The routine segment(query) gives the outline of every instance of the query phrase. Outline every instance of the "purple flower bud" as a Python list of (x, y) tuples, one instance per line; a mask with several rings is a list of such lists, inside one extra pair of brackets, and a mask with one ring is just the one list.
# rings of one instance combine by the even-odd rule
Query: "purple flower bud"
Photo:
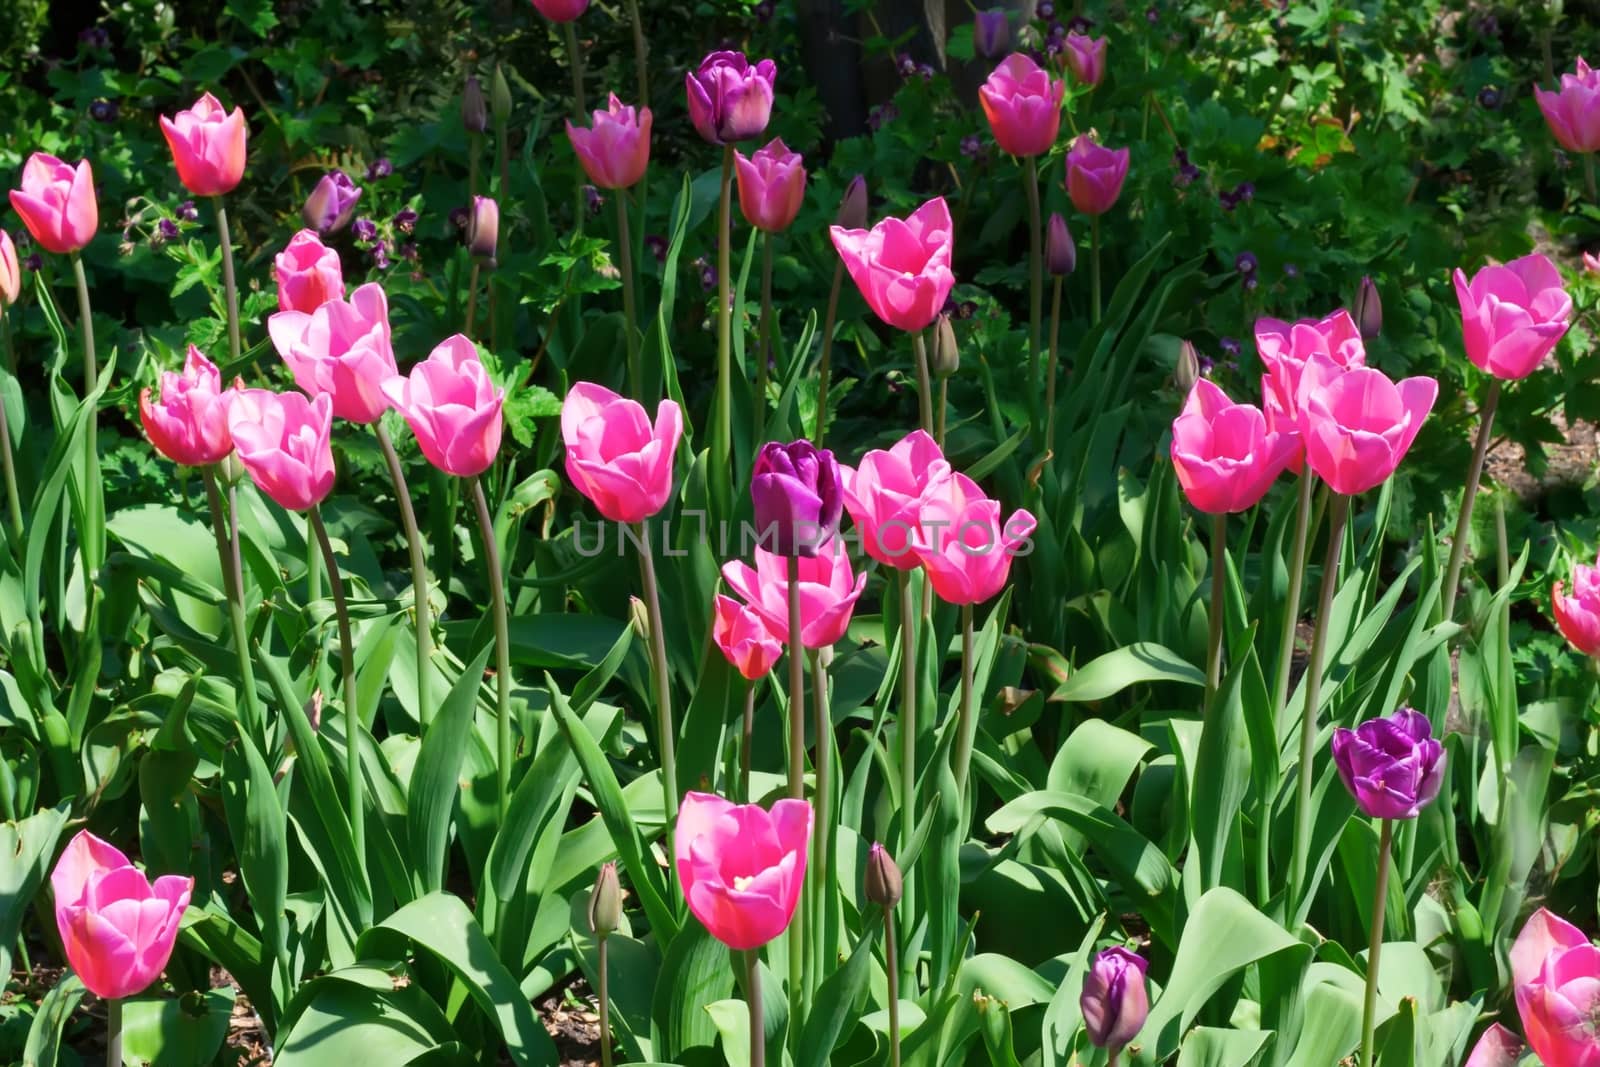
[(402, 259), (412, 262), (417, 262), (419, 259), (419, 252), (417, 244), (411, 240), (400, 245), (398, 252)]
[(867, 117), (867, 123), (870, 130), (876, 132), (884, 125), (898, 117), (898, 109), (893, 103), (886, 103), (875, 107), (870, 110)]
[(458, 229), (465, 230), (469, 217), (469, 209), (464, 206), (453, 208), (449, 213), (448, 218), (451, 225)]
[(392, 162), (386, 157), (380, 157), (370, 163), (367, 169), (366, 176), (369, 181), (374, 181), (389, 177), (393, 172)]
[(105, 50), (110, 48), (110, 38), (108, 33), (103, 27), (95, 26), (83, 30), (79, 33), (78, 40), (90, 49), (99, 50)]
[(1099, 952), (1085, 976), (1080, 1005), (1086, 1032), (1094, 1046), (1110, 1050), (1122, 1050), (1143, 1026), (1150, 1011), (1146, 983), (1147, 962), (1139, 955), (1120, 946)]
[(604, 206), (604, 198), (596, 186), (585, 184), (582, 189), (588, 213), (592, 216), (598, 215)]
[(176, 208), (176, 213), (179, 218), (189, 222), (197, 221), (199, 216), (197, 208), (193, 200), (185, 200)]
[(1259, 287), (1259, 279), (1257, 275), (1252, 273), (1246, 276), (1243, 281), (1243, 287), (1246, 292), (1253, 292)]
[(172, 219), (162, 218), (158, 225), (158, 232), (161, 238), (168, 241), (176, 239), (180, 233), (178, 226)]
[(1146, 9), (1146, 17), (1147, 23), (1153, 26), (1159, 22), (1160, 16), (1158, 9), (1152, 6)]
[(864, 896), (868, 901), (881, 907), (892, 908), (899, 903), (903, 895), (903, 875), (885, 848), (876, 842), (870, 847), (867, 870), (864, 877)]
[(1300, 272), (1296, 264), (1292, 263), (1285, 263), (1283, 269), (1285, 276), (1292, 279), (1298, 277)]
[(1238, 254), (1235, 259), (1234, 264), (1235, 269), (1238, 273), (1246, 275), (1253, 275), (1258, 267), (1257, 257), (1251, 252), (1245, 251)]
[(1035, 10), (1035, 17), (1040, 20), (1048, 20), (1053, 18), (1055, 13), (1054, 3), (1050, 0), (1039, 0)]
[(758, 453), (750, 480), (755, 522), (764, 548), (786, 557), (815, 557), (825, 542), (837, 533), (843, 505), (843, 489), (838, 465), (831, 451), (817, 449), (810, 441), (803, 439), (789, 443), (767, 442)]
[(775, 4), (770, 0), (763, 0), (754, 7), (753, 12), (758, 21), (764, 23), (770, 22), (775, 12)]
[(964, 136), (960, 143), (960, 150), (962, 155), (971, 158), (979, 157), (983, 152), (983, 145), (980, 137), (975, 133)]
[(120, 108), (117, 102), (103, 99), (93, 101), (90, 105), (89, 110), (90, 117), (101, 123), (113, 123), (119, 118)]
[(313, 190), (303, 207), (302, 216), (306, 226), (323, 234), (335, 233), (343, 229), (349, 222), (363, 191), (343, 171), (335, 170), (325, 175)]
[(864, 175), (858, 173), (851, 179), (841, 199), (835, 220), (835, 225), (848, 229), (865, 229), (868, 221), (868, 189)]
[(1009, 16), (1006, 8), (996, 7), (976, 12), (974, 19), (973, 34), (975, 51), (985, 59), (997, 59), (1007, 51), (1010, 39)]
[(925, 83), (930, 82), (934, 77), (936, 73), (935, 69), (931, 64), (923, 63), (917, 66), (916, 73), (922, 78)]
[(1370, 340), (1380, 336), (1383, 316), (1381, 300), (1375, 284), (1370, 276), (1363, 276), (1354, 304), (1353, 316), (1364, 339)]
[(1092, 19), (1080, 14), (1073, 17), (1067, 24), (1068, 32), (1084, 35), (1088, 35), (1095, 25)]
[(42, 268), (42, 256), (38, 253), (34, 253), (27, 256), (23, 262), (23, 266), (30, 272), (39, 272)]
[(1498, 110), (1502, 102), (1502, 95), (1500, 90), (1492, 86), (1485, 86), (1479, 93), (1477, 98), (1480, 105), (1488, 110)]
[(1059, 277), (1072, 273), (1076, 263), (1076, 248), (1065, 218), (1059, 213), (1052, 213), (1048, 221), (1045, 260), (1047, 269), (1051, 275)]
[(393, 216), (392, 223), (399, 231), (409, 234), (413, 232), (418, 216), (417, 211), (407, 208), (398, 212)]
[(1219, 337), (1219, 348), (1227, 355), (1231, 357), (1237, 357), (1241, 351), (1241, 344), (1237, 339), (1227, 336)]
[(1049, 39), (1059, 40), (1064, 39), (1067, 35), (1067, 31), (1064, 25), (1059, 22), (1052, 22), (1049, 28), (1048, 35)]
[(897, 59), (897, 69), (902, 78), (908, 78), (914, 75), (917, 70), (917, 61), (908, 53), (900, 53)]
[(499, 223), (499, 211), (497, 202), (493, 198), (479, 196), (475, 198), (467, 230), (467, 245), (472, 256), (492, 269), (496, 266), (496, 259)]
[(375, 246), (372, 253), (374, 264), (380, 270), (389, 268), (391, 263), (388, 253), (388, 241), (379, 241)]
[(1432, 737), (1428, 717), (1404, 706), (1388, 718), (1375, 718), (1361, 724), (1354, 731), (1336, 728), (1330, 745), (1339, 776), (1365, 815), (1383, 819), (1412, 819), (1438, 795), (1444, 776), (1445, 754), (1441, 743)]
[(377, 236), (377, 228), (375, 222), (369, 218), (363, 217), (355, 220), (352, 227), (352, 233), (358, 242), (367, 243), (374, 241)]
[(644, 245), (652, 254), (659, 264), (664, 265), (669, 249), (669, 243), (664, 236), (656, 234), (650, 234), (645, 237)]
[(476, 76), (470, 76), (466, 79), (461, 106), (461, 118), (463, 126), (469, 133), (480, 134), (486, 131), (488, 124), (488, 108), (481, 84)]

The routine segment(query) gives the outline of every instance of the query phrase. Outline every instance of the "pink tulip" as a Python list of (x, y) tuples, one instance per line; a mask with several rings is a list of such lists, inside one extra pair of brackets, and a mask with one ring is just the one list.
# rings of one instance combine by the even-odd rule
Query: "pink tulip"
[(301, 229), (273, 260), (278, 289), (278, 310), (312, 313), (330, 300), (342, 300), (346, 294), (338, 251), (325, 246), (315, 230)]
[(1097, 88), (1105, 75), (1107, 39), (1103, 38), (1095, 39), (1076, 32), (1069, 32), (1065, 39), (1065, 53), (1068, 69), (1080, 84)]
[(1059, 128), (1061, 104), (1065, 91), (1064, 83), (1054, 79), (1025, 54), (1019, 52), (1007, 56), (979, 89), (979, 100), (997, 142), (1004, 151), (1018, 157), (1034, 157), (1048, 152), (1053, 145)]
[(1523, 1042), (1513, 1033), (1499, 1023), (1493, 1023), (1484, 1032), (1462, 1067), (1516, 1067), (1523, 1051)]
[(1572, 595), (1565, 595), (1562, 581), (1555, 581), (1552, 591), (1552, 609), (1558, 627), (1575, 649), (1589, 656), (1600, 656), (1600, 568), (1579, 564), (1572, 569)]
[(1303, 319), (1292, 324), (1266, 316), (1256, 321), (1254, 331), (1258, 352), (1267, 372), (1262, 378), (1263, 407), (1268, 431), (1290, 434), (1296, 441), (1289, 469), (1298, 475), (1302, 469), (1304, 452), (1298, 434), (1299, 391), (1305, 363), (1316, 353), (1329, 357), (1340, 367), (1347, 369), (1365, 364), (1365, 351), (1362, 335), (1353, 317), (1342, 308), (1319, 320)]
[(1600, 258), (1586, 251), (1582, 253), (1581, 259), (1583, 266), (1585, 272), (1591, 274), (1600, 274)]
[(140, 993), (157, 980), (169, 961), (195, 883), (192, 878), (173, 875), (159, 877), (153, 883), (116, 848), (85, 830), (78, 833), (66, 847), (51, 875), (57, 927), (68, 961), (85, 987), (104, 1000), (118, 1000)]
[(758, 949), (783, 933), (793, 917), (805, 878), (814, 815), (810, 803), (800, 799), (781, 799), (774, 803), (770, 812), (754, 804), (736, 805), (714, 794), (688, 792), (680, 807), (674, 837), (677, 872), (689, 909), (713, 936), (735, 951)]
[(587, 10), (590, 0), (532, 0), (534, 8), (543, 16), (553, 22), (562, 23), (574, 21)]
[[(842, 542), (835, 539), (822, 543), (816, 556), (798, 558), (798, 592), (801, 603), (801, 644), (810, 650), (833, 645), (845, 636), (855, 605), (866, 585), (866, 575), (855, 576)], [(721, 573), (728, 585), (763, 619), (770, 633), (785, 644), (789, 643), (787, 558), (758, 547), (754, 550), (755, 567), (735, 559), (724, 564)]]
[(1576, 927), (1542, 909), (1531, 918), (1515, 942), (1511, 955), (1515, 999), (1529, 1045), (1546, 1067), (1600, 1067), (1600, 952)]
[(389, 406), (383, 390), (384, 383), (398, 374), (391, 344), (386, 295), (380, 285), (371, 282), (352, 291), (348, 300), (329, 300), (313, 312), (281, 311), (268, 318), (269, 334), (278, 353), (290, 369), (298, 386), (309, 395), (329, 395), (334, 416), (364, 425), (376, 421)]
[(36, 152), (28, 160), (23, 170), (21, 188), (10, 191), (10, 202), (36, 241), (48, 251), (59, 254), (73, 253), (82, 249), (94, 238), (98, 225), (98, 210), (91, 167), (86, 159), (73, 167), (48, 154)]
[(561, 412), (561, 430), (566, 453), (565, 467), (569, 480), (606, 518), (616, 522), (638, 523), (658, 513), (665, 505), (673, 488), (673, 462), (682, 431), (681, 409), (672, 400), (661, 400), (653, 428), (643, 406), (594, 383), (579, 382), (569, 390)]
[(911, 570), (921, 564), (912, 547), (912, 535), (920, 514), (921, 501), (928, 490), (950, 476), (951, 468), (932, 436), (919, 429), (907, 435), (888, 450), (867, 451), (857, 469), (844, 468), (844, 503), (854, 522), (863, 550), (873, 559), (900, 570)]
[(1573, 305), (1557, 268), (1544, 255), (1532, 254), (1504, 264), (1484, 267), (1469, 281), (1461, 269), (1454, 270), (1453, 280), (1461, 311), (1466, 354), (1475, 366), (1502, 379), (1519, 379), (1533, 372), (1567, 331)]
[(1575, 73), (1561, 75), (1559, 90), (1551, 92), (1535, 86), (1536, 101), (1557, 141), (1567, 150), (1580, 153), (1600, 151), (1600, 70), (1591, 69), (1581, 57), (1576, 60)]
[(1002, 522), (1000, 502), (984, 496), (977, 484), (964, 474), (955, 473), (929, 487), (921, 500), (913, 546), (936, 594), (949, 603), (967, 605), (983, 602), (998, 594), (1006, 582), (1013, 557), (1032, 551), (1028, 538), (1037, 524), (1030, 512), (1020, 508)]
[(930, 199), (904, 220), (888, 216), (870, 230), (848, 229), (835, 225), (830, 228), (832, 240), (851, 276), (870, 308), (885, 323), (908, 332), (924, 329), (937, 318), (955, 281), (951, 268), (953, 253), (953, 227), (948, 208), (943, 198)]
[(1215, 383), (1203, 378), (1197, 380), (1172, 428), (1171, 456), (1180, 484), (1193, 507), (1212, 515), (1243, 511), (1258, 503), (1287, 465), (1298, 448), (1298, 437), (1292, 433), (1269, 431), (1263, 413), (1253, 405), (1233, 403)]
[(1395, 383), (1376, 369), (1364, 366), (1346, 370), (1328, 356), (1316, 354), (1304, 366), (1300, 392), (1299, 428), (1311, 469), (1336, 492), (1352, 496), (1375, 487), (1392, 475), (1414, 440), (1437, 397), (1437, 382), (1428, 376), (1411, 377)]
[(221, 461), (234, 449), (228, 426), (229, 393), (223, 390), (220, 372), (195, 346), (190, 345), (182, 374), (169, 371), (161, 373), (159, 400), (152, 404), (150, 387), (141, 390), (139, 408), (141, 421), (148, 436), (157, 450), (175, 462), (186, 466), (204, 466)]
[(801, 155), (788, 149), (780, 137), (770, 142), (747, 159), (740, 153), (735, 153), (740, 207), (745, 219), (754, 227), (768, 233), (782, 232), (792, 224), (803, 203), (807, 177)]
[(1589, 938), (1576, 926), (1545, 908), (1541, 908), (1528, 918), (1509, 951), (1513, 986), (1524, 986), (1537, 979), (1547, 958), (1553, 954), (1589, 944)]
[(229, 427), (239, 459), (260, 490), (286, 509), (302, 512), (324, 500), (334, 485), (335, 473), (331, 445), (332, 399), (325, 393), (310, 399), (299, 393), (277, 393), (259, 388), (235, 391), (228, 410)]
[(761, 615), (732, 598), (719, 594), (714, 599), (713, 639), (729, 663), (735, 667), (746, 680), (753, 681), (767, 674), (783, 653), (783, 645), (771, 633)]
[(240, 183), (246, 163), (248, 128), (243, 111), (237, 107), (228, 114), (219, 101), (207, 92), (190, 109), (180, 111), (171, 119), (161, 115), (159, 123), (173, 156), (180, 180), (189, 191), (198, 196), (219, 196), (231, 191)]
[(4, 230), (0, 230), (0, 313), (6, 307), (15, 304), (20, 297), (21, 285), (21, 269), (15, 246), (10, 236)]
[(1066, 185), (1072, 203), (1080, 212), (1093, 216), (1104, 214), (1114, 206), (1120, 194), (1128, 170), (1130, 154), (1128, 149), (1110, 150), (1086, 136), (1080, 136), (1074, 142), (1066, 157), (1067, 178)]
[(692, 124), (702, 138), (712, 144), (724, 145), (759, 137), (767, 127), (773, 105), (776, 65), (770, 58), (753, 65), (742, 52), (717, 51), (707, 54), (697, 70), (686, 74), (686, 98)]
[(501, 446), (504, 391), (494, 385), (478, 357), (477, 350), (468, 338), (458, 333), (438, 344), (427, 359), (414, 365), (408, 377), (395, 376), (384, 383), (383, 390), (388, 402), (404, 416), (428, 462), (449, 474), (465, 478), (478, 476), (491, 465)]
[(593, 128), (575, 127), (569, 119), (566, 124), (567, 135), (581, 165), (593, 184), (600, 188), (615, 189), (632, 187), (644, 176), (650, 159), (652, 116), (650, 108), (635, 108), (622, 104), (615, 94), (610, 94), (607, 109), (593, 111)]

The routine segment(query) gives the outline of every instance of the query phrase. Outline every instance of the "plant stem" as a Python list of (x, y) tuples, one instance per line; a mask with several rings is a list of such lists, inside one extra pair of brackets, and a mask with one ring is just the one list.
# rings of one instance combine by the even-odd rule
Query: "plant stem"
[(360, 865), (365, 866), (364, 831), (364, 790), (359, 758), (361, 725), (359, 715), (351, 625), (342, 577), (318, 507), (314, 505), (308, 512), (309, 521), (322, 552), (334, 603), (340, 641), (343, 684), (341, 691), (345, 710), (347, 796), (354, 849)]
[[(790, 798), (804, 799), (804, 669), (799, 588), (799, 559), (791, 556), (787, 560), (787, 602), (788, 620), (789, 702), (788, 786)], [(790, 1003), (798, 1006), (802, 997), (803, 960), (805, 956), (804, 907), (796, 909), (790, 926), (789, 951)]]
[(844, 273), (844, 266), (842, 258), (836, 265), (824, 322), (818, 377), (817, 410), (816, 425), (813, 436), (814, 442), (819, 448), (823, 446), (826, 430), (828, 394), (830, 381), (831, 355), (838, 305)]
[(1222, 643), (1226, 610), (1226, 513), (1213, 516), (1211, 602), (1208, 613), (1209, 617), (1206, 687), (1206, 698), (1208, 706), (1220, 685), (1221, 673)]
[(671, 708), (671, 695), (664, 627), (660, 605), (659, 586), (654, 565), (652, 549), (647, 525), (641, 522), (637, 528), (641, 550), (639, 555), (642, 581), (650, 633), (650, 652), (656, 700), (664, 798), (664, 811), (667, 819), (669, 850), (672, 838), (670, 832), (676, 820), (679, 803), (675, 749), (675, 726)]
[(1387, 888), (1392, 840), (1392, 819), (1382, 819), (1377, 874), (1366, 978), (1360, 1063), (1361, 1067), (1375, 1067), (1374, 1049), (1375, 1015), (1379, 969), (1379, 960), (1383, 937)]
[(755, 442), (757, 447), (766, 441), (765, 426), (769, 369), (771, 358), (773, 244), (773, 235), (765, 232), (762, 237), (761, 309), (758, 331), (756, 394), (754, 400), (754, 412)]
[(476, 316), (477, 296), (481, 270), (481, 264), (474, 258), (469, 275), (463, 332), (470, 340), (473, 336)]
[[(84, 396), (86, 400), (94, 392), (99, 376), (89, 290), (81, 255), (73, 252), (71, 259), (74, 270), (78, 298), (83, 354)], [(97, 435), (98, 403), (88, 410), (84, 441), (83, 492), (86, 505), (90, 497), (99, 493)], [(86, 588), (92, 585), (99, 570), (104, 531), (79, 531), (80, 548), (84, 559)]]
[(746, 972), (746, 993), (749, 1015), (749, 1067), (765, 1067), (765, 1032), (764, 1015), (760, 983), (758, 951), (752, 949), (743, 953)]
[(887, 905), (884, 909), (885, 923), (885, 967), (887, 982), (887, 997), (888, 1025), (890, 1044), (890, 1067), (900, 1067), (901, 1059), (899, 1023), (899, 973), (895, 933), (894, 908)]
[(588, 110), (585, 102), (583, 61), (573, 21), (562, 23), (572, 79), (575, 112), (575, 116), (581, 124)]
[[(1030, 319), (1028, 377), (1027, 382), (1029, 410), (1036, 410), (1036, 399), (1033, 390), (1037, 387), (1042, 311), (1042, 235), (1040, 201), (1036, 158), (1031, 156), (1024, 161), (1025, 191), (1029, 215)], [(1036, 420), (1033, 425), (1035, 432), (1038, 424)]]
[(1328, 626), (1337, 580), (1351, 497), (1334, 492), (1329, 517), (1330, 528), (1313, 640), (1305, 677), (1305, 704), (1302, 717), (1297, 810), (1290, 886), (1297, 904), (1301, 894), (1309, 896), (1313, 890), (1306, 884), (1313, 819), (1312, 802), (1313, 769), (1321, 682)]
[[(3, 468), (12, 553), (16, 558), (21, 559), (24, 528), (15, 468), (9, 422), (4, 403), (4, 393), (0, 390), (0, 464)], [(0, 341), (4, 347), (6, 371), (8, 378), (15, 378), (15, 361), (12, 349), (10, 319), (3, 304), (0, 304)]]
[(234, 256), (229, 222), (223, 196), (214, 197), (214, 203), (221, 250), (222, 268), (227, 311), (231, 364), (236, 366), (240, 363), (242, 350), (238, 300), (235, 273)]
[(938, 397), (935, 412), (935, 435), (936, 442), (941, 450), (945, 447), (946, 423), (948, 408), (948, 378), (940, 378), (938, 388)]
[(229, 524), (224, 513), (221, 494), (217, 485), (214, 466), (201, 467), (202, 478), (205, 486), (227, 599), (233, 640), (240, 670), (240, 688), (243, 698), (244, 724), (251, 737), (260, 739), (265, 721), (255, 686), (243, 595), (242, 577), (237, 566), (237, 556), (230, 543)]
[(598, 1004), (600, 1041), (600, 1051), (602, 1067), (612, 1067), (613, 1061), (610, 1020), (608, 958), (608, 937), (601, 937), (597, 939)]
[(732, 412), (730, 275), (731, 271), (731, 196), (734, 148), (730, 144), (724, 150), (718, 217), (717, 324), (717, 390), (713, 415), (710, 463), (719, 470), (718, 484), (728, 484), (732, 467), (731, 419)]
[(636, 305), (634, 268), (629, 226), (629, 213), (626, 191), (619, 189), (614, 192), (617, 217), (619, 256), (622, 279), (627, 359), (630, 393), (637, 400), (644, 401), (638, 338), (636, 334)]
[(932, 434), (934, 430), (932, 414), (932, 400), (930, 378), (926, 347), (922, 331), (913, 331), (911, 335), (917, 377), (920, 425), (924, 432)]
[(1101, 318), (1102, 300), (1100, 253), (1101, 249), (1100, 230), (1100, 216), (1092, 216), (1091, 229), (1091, 300), (1092, 324), (1098, 324)]
[(118, 999), (105, 1000), (107, 1016), (106, 1067), (123, 1067), (122, 1002)]
[(1315, 478), (1307, 468), (1300, 475), (1296, 518), (1290, 558), (1288, 562), (1288, 587), (1283, 607), (1285, 615), (1280, 643), (1274, 691), (1274, 722), (1281, 715), (1286, 705), (1306, 559), (1307, 542)]
[(961, 608), (962, 650), (960, 701), (956, 742), (954, 776), (959, 793), (964, 801), (966, 797), (969, 766), (975, 738), (975, 722), (973, 714), (973, 655), (974, 643), (973, 608), (971, 604), (963, 604)]
[(1597, 191), (1594, 158), (1594, 153), (1583, 153), (1585, 185), (1587, 197), (1591, 205), (1600, 204), (1600, 197), (1597, 197)]
[(481, 536), (484, 544), (485, 562), (489, 582), (496, 641), (497, 727), (497, 780), (498, 808), (502, 825), (506, 822), (510, 800), (510, 775), (512, 759), (510, 642), (504, 580), (499, 548), (488, 503), (479, 477), (470, 479)]
[(1055, 416), (1055, 401), (1058, 369), (1059, 327), (1063, 282), (1063, 278), (1057, 275), (1053, 284), (1048, 343), (1048, 360), (1045, 405), (1046, 410), (1044, 448), (1048, 452), (1053, 451)]
[(412, 574), (416, 635), (416, 662), (418, 711), (421, 724), (425, 729), (431, 722), (435, 711), (432, 705), (429, 668), (433, 653), (427, 567), (421, 537), (403, 467), (389, 435), (379, 421), (372, 424), (394, 484), (402, 528), (406, 536)]
[(1481, 408), (1479, 430), (1466, 481), (1447, 566), (1441, 601), (1444, 621), (1451, 622), (1467, 543), (1470, 539), (1471, 517), (1491, 436), (1492, 424), (1501, 393), (1501, 379), (1493, 378)]
[(638, 0), (628, 0), (628, 8), (633, 34), (636, 69), (639, 86), (639, 103), (641, 107), (649, 107), (649, 82), (647, 66), (647, 46), (641, 18)]
[(756, 695), (755, 683), (747, 680), (743, 714), (740, 753), (740, 789), (739, 794), (742, 803), (751, 803), (749, 781), (750, 777), (751, 749), (753, 742), (754, 714)]
[(913, 620), (916, 613), (910, 578), (911, 571), (899, 570), (901, 650), (901, 710), (900, 714), (901, 764), (900, 768), (902, 820), (901, 846), (904, 854), (909, 854), (913, 840), (916, 805), (916, 752), (917, 702), (915, 636)]
[(830, 958), (832, 946), (825, 944), (827, 925), (823, 912), (831, 906), (832, 895), (828, 889), (829, 863), (828, 841), (833, 819), (832, 812), (831, 752), (833, 737), (828, 691), (828, 674), (822, 662), (822, 650), (812, 650), (810, 656), (816, 735), (816, 759), (815, 813), (811, 851), (811, 865), (814, 872), (814, 891), (816, 931), (812, 934), (817, 943), (816, 961), (820, 967)]

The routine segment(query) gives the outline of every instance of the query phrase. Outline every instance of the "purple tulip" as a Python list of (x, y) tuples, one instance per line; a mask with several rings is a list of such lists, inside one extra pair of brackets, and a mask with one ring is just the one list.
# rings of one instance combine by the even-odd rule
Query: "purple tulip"
[(475, 197), (467, 228), (467, 245), (472, 256), (488, 265), (491, 269), (495, 267), (499, 226), (499, 211), (497, 202), (490, 197)]
[(325, 235), (341, 231), (350, 221), (363, 192), (343, 171), (335, 170), (325, 175), (313, 190), (303, 207), (302, 216), (306, 226)]
[(1444, 747), (1431, 736), (1431, 725), (1426, 716), (1410, 708), (1402, 708), (1387, 718), (1376, 718), (1361, 724), (1356, 730), (1336, 729), (1330, 746), (1338, 773), (1364, 813), (1374, 818), (1391, 819), (1413, 818), (1436, 797), (1442, 783), (1445, 767)]
[(755, 521), (765, 549), (786, 557), (815, 557), (820, 547), (837, 533), (843, 505), (840, 470), (831, 450), (819, 450), (805, 439), (789, 443), (769, 442), (763, 446), (754, 464), (751, 487)]
[(776, 71), (775, 63), (767, 58), (752, 66), (742, 52), (718, 51), (706, 56), (697, 71), (687, 74), (685, 79), (688, 106), (692, 123), (703, 139), (713, 144), (727, 144), (754, 138), (762, 134), (770, 120)]
[(1370, 276), (1363, 276), (1357, 295), (1353, 314), (1363, 338), (1369, 340), (1379, 337), (1381, 331), (1383, 314), (1381, 300), (1377, 287)]
[(1085, 1028), (1092, 1043), (1101, 1048), (1120, 1051), (1144, 1026), (1149, 1010), (1148, 992), (1146, 986), (1147, 961), (1137, 954), (1121, 946), (1099, 952), (1085, 976), (1080, 1002)]
[(1048, 272), (1054, 276), (1062, 276), (1074, 272), (1076, 261), (1076, 247), (1065, 219), (1060, 213), (1052, 213), (1048, 222), (1045, 261)]
[(1005, 8), (996, 7), (976, 12), (974, 16), (974, 46), (977, 53), (986, 59), (996, 59), (1005, 53), (1009, 45), (1009, 15)]

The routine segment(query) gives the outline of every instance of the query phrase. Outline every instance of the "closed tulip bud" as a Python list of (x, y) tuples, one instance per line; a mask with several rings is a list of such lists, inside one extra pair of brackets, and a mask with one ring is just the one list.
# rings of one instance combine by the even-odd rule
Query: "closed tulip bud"
[(467, 231), (467, 243), (471, 255), (493, 269), (496, 265), (499, 218), (498, 204), (493, 198), (475, 196)]
[(850, 182), (841, 201), (835, 225), (848, 229), (866, 229), (868, 218), (868, 192), (864, 175), (857, 174)]
[(959, 370), (960, 358), (959, 349), (949, 315), (941, 315), (937, 323), (930, 370), (935, 377), (942, 379), (951, 377)]
[(1059, 213), (1052, 213), (1048, 223), (1046, 247), (1046, 267), (1053, 276), (1062, 276), (1070, 274), (1074, 271), (1076, 263), (1076, 246), (1064, 217)]
[(874, 843), (869, 850), (868, 863), (864, 878), (864, 894), (869, 902), (887, 908), (892, 908), (898, 904), (903, 894), (903, 875), (888, 852), (881, 843)]
[(1198, 351), (1190, 341), (1184, 340), (1180, 347), (1175, 372), (1175, 381), (1179, 389), (1187, 395), (1191, 392), (1200, 375), (1200, 365)]
[(330, 234), (338, 232), (348, 225), (363, 191), (342, 171), (336, 170), (324, 175), (309, 195), (301, 212), (305, 226), (321, 234)]
[(975, 12), (973, 34), (975, 52), (987, 59), (994, 59), (1005, 53), (1009, 45), (1009, 14), (1004, 8), (996, 7)]
[(588, 917), (591, 929), (597, 938), (603, 939), (619, 928), (622, 912), (622, 893), (614, 861), (602, 865), (589, 900)]
[(640, 642), (648, 642), (650, 638), (650, 627), (648, 613), (643, 601), (639, 597), (629, 596), (629, 612), (630, 622)]
[(1092, 1044), (1098, 1047), (1119, 1051), (1128, 1044), (1144, 1025), (1149, 1009), (1146, 975), (1147, 963), (1141, 956), (1120, 946), (1099, 952), (1085, 977), (1080, 1000), (1085, 1029)]
[(490, 105), (492, 116), (497, 126), (507, 123), (512, 112), (513, 104), (510, 87), (501, 65), (496, 63), (491, 84)]
[(487, 106), (479, 79), (475, 76), (469, 76), (466, 81), (461, 104), (461, 117), (463, 126), (469, 133), (483, 133), (487, 128), (488, 121)]
[(20, 296), (21, 288), (21, 269), (15, 246), (10, 236), (4, 231), (0, 229), (0, 312), (6, 307), (16, 303)]
[(1363, 276), (1354, 305), (1354, 315), (1363, 339), (1370, 340), (1379, 336), (1383, 319), (1381, 300), (1375, 284), (1370, 276)]

